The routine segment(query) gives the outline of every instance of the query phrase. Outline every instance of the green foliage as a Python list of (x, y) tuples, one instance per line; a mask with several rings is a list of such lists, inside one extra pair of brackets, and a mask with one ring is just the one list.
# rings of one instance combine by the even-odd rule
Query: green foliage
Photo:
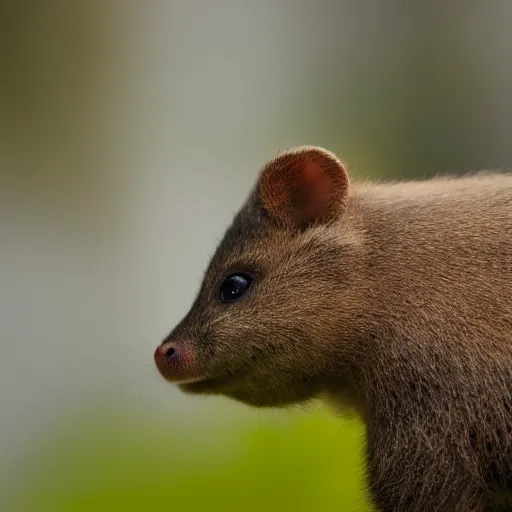
[(269, 424), (248, 426), (237, 424), (224, 431), (210, 430), (205, 423), (193, 429), (170, 425), (156, 418), (145, 418), (143, 422), (120, 416), (101, 421), (77, 422), (52, 435), (42, 452), (31, 455), (26, 465), (31, 470), (20, 476), (23, 483), (9, 509), (26, 512), (99, 511), (207, 510), (212, 511), (280, 511), (290, 509), (297, 511), (367, 511), (361, 484), (362, 469), (360, 454), (362, 443), (360, 425), (352, 421), (336, 419), (324, 412), (300, 416), (286, 425)]

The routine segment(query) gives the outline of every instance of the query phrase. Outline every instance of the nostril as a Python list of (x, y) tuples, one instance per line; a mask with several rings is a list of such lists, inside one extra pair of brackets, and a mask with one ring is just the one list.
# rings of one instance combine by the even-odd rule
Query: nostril
[(166, 359), (168, 363), (173, 363), (176, 361), (177, 357), (177, 351), (175, 347), (173, 346), (171, 346), (166, 350), (165, 355), (165, 359)]
[(176, 366), (178, 361), (178, 357), (180, 352), (179, 346), (174, 343), (164, 343), (156, 349), (154, 354), (154, 358), (156, 365), (160, 368), (166, 368), (170, 365)]

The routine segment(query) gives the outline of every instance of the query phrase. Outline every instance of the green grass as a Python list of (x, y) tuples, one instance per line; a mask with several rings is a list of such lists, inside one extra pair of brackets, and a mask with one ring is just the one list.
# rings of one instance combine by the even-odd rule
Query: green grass
[(79, 418), (56, 431), (45, 441), (44, 448), (24, 460), (24, 469), (18, 476), (20, 485), (8, 510), (25, 512), (96, 511), (152, 511), (169, 510), (192, 511), (283, 511), (289, 508), (296, 511), (367, 511), (361, 484), (361, 432), (359, 423), (335, 418), (324, 412), (297, 416), (286, 425), (278, 424), (235, 425), (224, 431), (210, 430), (207, 424), (196, 425), (193, 429), (175, 426), (156, 418), (140, 420), (118, 414), (102, 415), (86, 422)]

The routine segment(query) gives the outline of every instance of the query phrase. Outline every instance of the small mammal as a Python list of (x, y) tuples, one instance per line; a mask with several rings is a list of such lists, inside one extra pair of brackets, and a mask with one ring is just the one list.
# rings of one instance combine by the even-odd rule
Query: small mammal
[(486, 172), (469, 176), (394, 183), (351, 183), (344, 165), (334, 154), (322, 148), (302, 146), (278, 154), (262, 168), (257, 184), (227, 230), (207, 269), (201, 288), (188, 314), (153, 353), (160, 374), (190, 394), (220, 394), (257, 407), (279, 407), (324, 397), (341, 408), (352, 407), (362, 418), (366, 428), (368, 490), (377, 509), (383, 512), (477, 512), (512, 510), (512, 175)]

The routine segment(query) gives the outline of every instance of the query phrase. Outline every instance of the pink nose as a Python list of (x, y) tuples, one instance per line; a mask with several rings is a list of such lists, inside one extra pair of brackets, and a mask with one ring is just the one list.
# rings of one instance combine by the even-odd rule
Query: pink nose
[(164, 343), (155, 350), (154, 355), (154, 360), (157, 367), (162, 376), (169, 380), (175, 380), (179, 375), (180, 371), (180, 347), (175, 343)]
[(177, 344), (172, 343), (170, 344), (164, 344), (159, 347), (155, 350), (154, 357), (155, 361), (157, 365), (160, 363), (165, 362), (169, 365), (177, 364), (178, 360), (178, 355), (179, 353)]
[(196, 352), (193, 343), (187, 340), (183, 341), (178, 342), (170, 341), (166, 341), (155, 350), (154, 355), (154, 359), (157, 367), (162, 376), (169, 381), (177, 383), (200, 378), (202, 375), (197, 365)]

